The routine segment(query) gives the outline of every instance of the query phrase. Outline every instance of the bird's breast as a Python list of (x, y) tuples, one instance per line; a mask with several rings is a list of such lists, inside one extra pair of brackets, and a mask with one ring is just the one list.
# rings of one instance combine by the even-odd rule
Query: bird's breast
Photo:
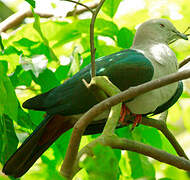
[[(136, 114), (144, 114), (152, 112), (154, 112), (156, 108), (160, 106), (166, 102), (173, 96), (176, 91), (178, 84), (179, 83), (172, 83), (172, 84), (162, 87), (146, 93), (137, 97), (132, 101), (126, 104), (131, 111), (132, 112)], [(151, 62), (154, 68), (154, 72), (153, 79), (157, 79), (170, 74), (177, 72), (178, 69), (176, 56), (175, 55), (173, 51), (166, 45), (162, 44), (163, 45), (159, 45), (151, 46), (151, 48), (147, 49), (140, 50)]]

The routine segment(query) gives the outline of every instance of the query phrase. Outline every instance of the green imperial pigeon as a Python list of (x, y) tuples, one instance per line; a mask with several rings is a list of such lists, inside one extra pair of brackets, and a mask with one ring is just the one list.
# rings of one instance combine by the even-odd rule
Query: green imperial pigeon
[[(72, 128), (81, 115), (98, 103), (96, 98), (86, 87), (82, 81), (83, 78), (89, 83), (91, 78), (90, 73), (91, 65), (88, 65), (83, 69), (61, 85), (52, 89), (46, 93), (38, 95), (24, 102), (23, 106), (24, 108), (46, 112), (46, 117), (34, 131), (8, 160), (4, 166), (3, 172), (8, 175), (17, 178), (21, 176), (29, 170), (29, 169), (51, 144), (63, 133)], [(106, 76), (110, 79), (112, 83), (119, 87), (122, 91), (134, 86), (159, 78), (178, 71), (178, 66), (176, 57), (174, 53), (168, 45), (178, 39), (188, 40), (187, 36), (181, 33), (175, 28), (171, 22), (165, 19), (153, 19), (143, 23), (138, 28), (131, 48), (100, 58), (96, 60), (96, 72), (98, 76)], [(176, 102), (180, 96), (183, 90), (182, 82), (177, 82), (149, 92), (148, 92), (133, 99), (125, 103), (125, 105), (130, 112), (137, 117), (141, 117), (143, 115), (160, 113), (166, 110)], [(85, 134), (92, 134), (101, 132), (108, 114), (108, 112), (104, 112), (95, 119), (86, 129)]]

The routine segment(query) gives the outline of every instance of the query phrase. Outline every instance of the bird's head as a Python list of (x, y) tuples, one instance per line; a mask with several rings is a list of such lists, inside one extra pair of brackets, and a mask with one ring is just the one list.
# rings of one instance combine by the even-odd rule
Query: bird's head
[(134, 43), (141, 43), (146, 42), (153, 41), (156, 43), (164, 43), (169, 44), (179, 39), (181, 39), (188, 40), (188, 36), (178, 31), (175, 27), (169, 20), (165, 19), (151, 19), (141, 24), (138, 28), (135, 36)]

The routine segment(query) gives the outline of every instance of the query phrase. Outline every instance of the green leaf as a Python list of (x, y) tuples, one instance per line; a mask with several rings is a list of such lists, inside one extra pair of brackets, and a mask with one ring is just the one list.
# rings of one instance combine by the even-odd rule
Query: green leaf
[(43, 41), (46, 47), (47, 45), (49, 52), (51, 56), (51, 60), (55, 60), (58, 61), (58, 59), (52, 49), (50, 48), (48, 39), (43, 35), (40, 25), (40, 16), (34, 13), (34, 11), (32, 11), (33, 13), (33, 17), (34, 15), (35, 20), (33, 24), (34, 29), (38, 32)]
[(165, 170), (162, 170), (165, 172), (163, 172), (166, 177), (172, 180), (179, 180), (177, 179), (184, 180), (189, 180), (189, 172), (185, 171), (181, 169), (179, 169), (173, 166), (168, 165), (166, 169), (165, 167)]
[(54, 152), (55, 159), (59, 160), (60, 159), (62, 160), (65, 156), (69, 142), (70, 141), (70, 137), (72, 133), (72, 129), (71, 129), (67, 131), (61, 135), (51, 147), (53, 148)]
[(4, 67), (0, 62), (0, 86), (1, 90), (0, 97), (0, 106), (1, 104), (0, 111), (0, 116), (1, 114), (5, 114), (7, 115), (12, 119), (17, 120), (17, 116), (18, 106), (17, 98), (13, 87), (10, 80), (5, 73)]
[(29, 115), (30, 119), (28, 119), (28, 120), (32, 121), (27, 124), (29, 124), (30, 123), (31, 125), (31, 122), (36, 125), (36, 126), (40, 124), (40, 122), (44, 119), (44, 115), (45, 113), (41, 111), (35, 111), (29, 110)]
[(96, 55), (97, 57), (101, 57), (112, 54), (113, 53), (120, 51), (121, 49), (117, 47), (113, 46), (109, 45), (111, 46), (105, 45), (99, 45), (97, 46)]
[(106, 36), (111, 37), (109, 38), (115, 39), (113, 38), (117, 35), (118, 31), (118, 28), (116, 24), (111, 21), (108, 21), (104, 19), (97, 19), (95, 23), (95, 33), (99, 35)]
[(42, 92), (46, 92), (51, 89), (55, 87), (60, 85), (60, 82), (56, 79), (55, 75), (51, 70), (47, 69), (44, 70), (44, 71), (40, 73), (38, 77), (33, 76), (33, 80), (38, 84), (41, 86), (41, 90)]
[(2, 52), (3, 54), (4, 52), (4, 46), (2, 41), (2, 37), (0, 35), (0, 45)]
[(141, 137), (141, 142), (145, 143), (160, 149), (162, 148), (162, 140), (160, 135), (157, 129), (151, 127), (140, 125), (140, 127), (135, 129), (136, 133)]
[(140, 178), (144, 178), (148, 180), (149, 179), (155, 179), (155, 170), (153, 166), (149, 161), (147, 157), (134, 152), (130, 152), (130, 150), (128, 153), (129, 161), (131, 168), (132, 172), (131, 176), (135, 179)]
[(119, 46), (123, 48), (130, 48), (133, 42), (134, 35), (133, 32), (128, 29), (123, 27), (123, 28), (120, 29), (117, 35), (117, 40), (118, 46)]
[(113, 18), (113, 17), (115, 14), (117, 10), (119, 5), (122, 0), (107, 0), (109, 1), (105, 1), (104, 5), (103, 3), (102, 11), (112, 18)]
[(55, 74), (56, 77), (58, 81), (60, 81), (64, 80), (68, 78), (68, 74), (70, 69), (71, 64), (63, 66), (62, 65), (57, 68), (54, 74)]
[(14, 41), (13, 44), (17, 46), (28, 47), (30, 48), (35, 45), (39, 43), (38, 41), (33, 41), (27, 38), (22, 38), (17, 41)]
[(29, 71), (25, 71), (21, 66), (20, 64), (19, 66), (17, 66), (15, 71), (10, 77), (10, 79), (12, 83), (13, 87), (16, 87), (22, 85), (28, 86), (27, 87), (31, 85), (32, 79), (31, 72)]
[[(94, 31), (96, 36), (97, 35), (107, 36), (113, 39), (115, 39), (115, 37), (117, 34), (119, 30), (118, 29), (117, 25), (111, 21), (108, 21), (104, 19), (98, 18), (97, 20), (96, 18), (95, 25)], [(82, 33), (90, 35), (89, 34), (89, 30), (91, 19), (83, 19), (85, 20), (81, 20), (76, 23), (76, 26), (78, 30)]]
[(34, 8), (35, 8), (35, 3), (37, 3), (33, 0), (24, 0), (27, 2)]
[(169, 153), (176, 155), (177, 155), (176, 151), (175, 150), (171, 144), (165, 136), (162, 135), (160, 136), (162, 140), (162, 148), (163, 150), (168, 152)]
[(113, 151), (110, 147), (106, 146), (104, 146), (97, 144), (93, 149), (94, 156), (92, 157), (87, 157), (83, 160), (80, 162), (80, 166), (84, 168), (88, 173), (90, 179), (93, 180), (105, 180), (109, 178), (110, 180), (114, 180), (118, 179), (119, 171), (119, 164), (118, 160), (115, 155)]
[(22, 53), (22, 51), (20, 51), (13, 46), (10, 46), (5, 49), (3, 55), (1, 52), (0, 55), (0, 60), (6, 61), (5, 60), (9, 63), (9, 66), (8, 73), (12, 73), (16, 67), (19, 63), (19, 58)]
[[(140, 178), (150, 179), (154, 179), (155, 177), (155, 170), (152, 164), (153, 163), (150, 163), (147, 157), (137, 153), (128, 151), (128, 159), (131, 169), (131, 175), (133, 179)], [(156, 146), (160, 146), (160, 144), (154, 143), (150, 139), (150, 138), (147, 139), (141, 136), (143, 135), (141, 134), (144, 129), (141, 132), (141, 128), (136, 127), (135, 131), (131, 132), (130, 129), (130, 127), (126, 127), (117, 130), (117, 134), (128, 139), (142, 141), (145, 139), (149, 144), (153, 144)], [(149, 129), (148, 131), (151, 133), (151, 135), (149, 135), (151, 138), (152, 133), (154, 133), (154, 129), (153, 131)], [(159, 135), (155, 135), (156, 139), (159, 139)], [(148, 132), (143, 134), (146, 136), (148, 136)]]
[(69, 72), (69, 74), (73, 75), (77, 73), (80, 69), (81, 56), (77, 49), (78, 48), (74, 48), (74, 49), (70, 58), (71, 60), (71, 66)]
[[(5, 110), (5, 107), (7, 96), (6, 90), (4, 84), (2, 77), (2, 75), (0, 75), (0, 87), (1, 91), (0, 96), (0, 115), (1, 117), (4, 112)], [(1, 68), (3, 66), (0, 66), (0, 73), (2, 73)]]
[(14, 54), (14, 53), (18, 55), (21, 55), (23, 53), (17, 49), (13, 46), (9, 46), (9, 47), (5, 49), (4, 53), (1, 55), (7, 55)]
[(18, 139), (15, 133), (14, 129), (13, 122), (7, 115), (2, 115), (4, 116), (0, 116), (0, 162), (3, 164), (5, 164), (6, 160), (16, 151), (18, 143)]
[(8, 71), (8, 62), (6, 61), (0, 61), (1, 66), (0, 64), (1, 68), (3, 65), (3, 72), (6, 74)]

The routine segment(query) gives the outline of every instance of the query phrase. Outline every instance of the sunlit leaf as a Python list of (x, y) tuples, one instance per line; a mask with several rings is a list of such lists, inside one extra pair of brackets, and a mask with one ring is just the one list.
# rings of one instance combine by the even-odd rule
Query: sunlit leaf
[(34, 8), (35, 8), (35, 0), (24, 0), (27, 2)]
[(48, 48), (49, 51), (51, 56), (52, 60), (54, 60), (58, 61), (58, 59), (53, 51), (54, 50), (50, 48), (48, 39), (46, 38), (42, 32), (40, 24), (40, 16), (34, 13), (34, 10), (33, 13), (35, 20), (33, 24), (34, 29), (38, 32), (44, 43)]
[(26, 38), (23, 38), (17, 41), (14, 41), (13, 44), (15, 44), (17, 46), (29, 47), (29, 48), (39, 43), (40, 42), (36, 42)]
[(74, 49), (70, 58), (71, 60), (71, 65), (70, 69), (69, 74), (72, 74), (73, 75), (77, 73), (80, 69), (81, 56), (77, 49), (78, 48), (74, 48)]
[(102, 11), (112, 18), (113, 18), (113, 17), (115, 14), (119, 5), (122, 0), (107, 0), (109, 1), (105, 1), (104, 5), (103, 3)]

